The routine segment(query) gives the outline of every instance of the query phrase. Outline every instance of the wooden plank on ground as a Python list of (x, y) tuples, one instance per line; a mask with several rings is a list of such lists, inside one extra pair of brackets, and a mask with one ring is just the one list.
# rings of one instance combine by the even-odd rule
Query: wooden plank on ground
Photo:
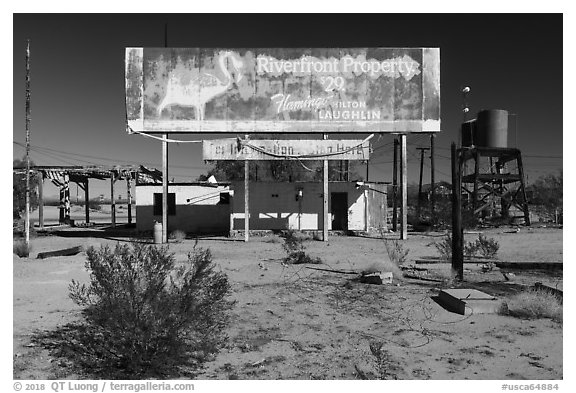
[(81, 246), (77, 246), (75, 247), (47, 252), (38, 253), (37, 259), (43, 259), (51, 257), (64, 256), (72, 256), (77, 254), (83, 251), (83, 247)]

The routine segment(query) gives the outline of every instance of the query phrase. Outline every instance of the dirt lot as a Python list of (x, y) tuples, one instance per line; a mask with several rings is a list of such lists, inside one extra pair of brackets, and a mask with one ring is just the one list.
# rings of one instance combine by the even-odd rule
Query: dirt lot
[[(409, 379), (563, 379), (563, 349), (562, 324), (548, 319), (526, 320), (500, 315), (459, 315), (445, 310), (432, 299), (442, 286), (438, 283), (407, 279), (382, 286), (364, 284), (350, 281), (351, 276), (308, 269), (306, 265), (283, 265), (281, 239), (274, 235), (253, 238), (247, 243), (225, 238), (202, 239), (198, 246), (211, 249), (216, 263), (230, 278), (236, 303), (228, 332), (230, 344), (201, 370), (200, 379), (358, 379), (361, 373), (372, 378), (376, 371), (370, 343), (383, 343), (388, 378)], [(82, 378), (52, 359), (46, 350), (30, 344), (34, 332), (53, 329), (79, 318), (79, 309), (67, 296), (70, 279), (87, 281), (88, 275), (84, 268), (85, 254), (37, 260), (36, 253), (80, 245), (112, 244), (129, 238), (94, 238), (84, 231), (76, 237), (46, 236), (33, 239), (33, 250), (30, 258), (13, 257), (14, 309), (14, 379)], [(519, 232), (504, 228), (482, 231), (500, 243), (499, 260), (507, 261), (562, 262), (562, 229), (521, 228)], [(360, 271), (376, 262), (388, 260), (382, 239), (334, 236), (326, 243), (312, 240), (305, 243), (310, 255), (321, 257), (326, 265), (317, 267)], [(506, 282), (499, 268), (483, 274), (479, 264), (465, 264), (465, 287), (475, 287), (503, 299), (538, 281), (562, 287), (562, 272), (514, 272)], [(403, 244), (409, 251), (408, 262), (412, 263), (421, 258), (439, 255), (432, 243), (443, 239), (437, 234), (411, 234)], [(195, 241), (187, 240), (169, 246), (179, 260), (185, 260)], [(440, 276), (448, 274), (449, 264), (419, 265)], [(467, 241), (478, 236), (469, 233)]]

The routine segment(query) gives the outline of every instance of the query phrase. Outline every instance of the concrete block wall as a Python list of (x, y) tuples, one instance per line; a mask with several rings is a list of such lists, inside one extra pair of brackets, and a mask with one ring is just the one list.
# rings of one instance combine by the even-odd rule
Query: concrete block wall
[[(168, 222), (168, 231), (181, 230), (187, 233), (201, 234), (210, 233), (227, 233), (230, 229), (230, 204), (220, 204), (220, 194), (229, 192), (229, 186), (210, 187), (196, 184), (170, 184), (168, 193), (175, 193), (176, 215), (169, 215)], [(154, 215), (153, 205), (154, 201), (154, 193), (162, 193), (162, 185), (136, 185), (136, 225), (138, 231), (152, 231), (155, 221), (162, 222), (162, 215)]]
[[(322, 215), (323, 207), (323, 184), (319, 182), (295, 182), (291, 183), (263, 182), (252, 182), (249, 186), (250, 229), (257, 230), (279, 230), (288, 228), (298, 230), (321, 230), (323, 221)], [(367, 221), (370, 225), (370, 209), (366, 209), (369, 199), (383, 199), (384, 203), (377, 203), (385, 207), (385, 194), (370, 198), (371, 191), (356, 187), (354, 182), (330, 182), (329, 187), (329, 194), (338, 192), (347, 193), (347, 200), (348, 230), (362, 231), (367, 230)], [(234, 192), (232, 204), (233, 224), (235, 230), (244, 230), (244, 181), (232, 182), (231, 187)], [(329, 228), (331, 231), (333, 218), (330, 194), (328, 199), (329, 223)], [(302, 190), (302, 197), (297, 199), (298, 190)], [(382, 214), (385, 226), (385, 209)]]

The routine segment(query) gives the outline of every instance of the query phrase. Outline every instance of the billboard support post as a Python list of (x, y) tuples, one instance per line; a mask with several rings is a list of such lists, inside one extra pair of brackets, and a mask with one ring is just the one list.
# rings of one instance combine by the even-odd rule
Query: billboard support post
[(168, 243), (168, 177), (168, 134), (164, 133), (162, 143), (162, 191), (163, 189), (162, 198), (162, 243)]
[(39, 218), (39, 227), (40, 229), (44, 229), (44, 215), (43, 210), (44, 212), (43, 190), (44, 177), (42, 173), (43, 172), (38, 172), (39, 179), (38, 184), (38, 194), (39, 204), (38, 208)]
[[(328, 195), (329, 191), (328, 184), (328, 160), (324, 159), (323, 162), (323, 241), (326, 242), (328, 241), (328, 228), (329, 224), (328, 207)], [(323, 133), (323, 139), (326, 140), (328, 139), (328, 135)]]
[(84, 194), (85, 206), (85, 216), (86, 224), (90, 223), (90, 219), (89, 212), (90, 211), (89, 204), (89, 181), (88, 176), (85, 180), (84, 184), (84, 188), (85, 196)]
[(129, 173), (126, 179), (127, 185), (127, 198), (128, 224), (132, 224), (132, 200), (131, 179), (131, 173)]
[(430, 166), (431, 188), (430, 202), (432, 222), (435, 222), (435, 190), (436, 186), (435, 181), (435, 152), (434, 148), (435, 148), (434, 142), (435, 138), (435, 134), (430, 134), (430, 157), (431, 161)]
[(250, 216), (249, 207), (249, 161), (245, 159), (244, 164), (244, 206), (244, 236), (244, 241), (247, 242), (249, 241), (249, 214)]
[(392, 194), (392, 228), (393, 232), (397, 232), (398, 214), (398, 152), (399, 142), (396, 136), (394, 139), (393, 164), (393, 171)]
[(406, 134), (400, 134), (400, 179), (401, 183), (400, 192), (401, 201), (400, 205), (401, 215), (400, 240), (407, 240), (407, 157)]
[(114, 188), (114, 184), (116, 180), (115, 178), (115, 174), (114, 170), (110, 170), (110, 189), (111, 197), (110, 201), (111, 205), (111, 223), (112, 227), (116, 227), (116, 216), (115, 205), (114, 192), (115, 192)]

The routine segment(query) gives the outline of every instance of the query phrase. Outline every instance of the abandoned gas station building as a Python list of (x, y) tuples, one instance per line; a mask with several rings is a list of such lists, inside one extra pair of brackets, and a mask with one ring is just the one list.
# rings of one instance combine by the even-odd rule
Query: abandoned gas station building
[[(190, 234), (228, 233), (244, 228), (244, 181), (228, 183), (210, 184), (204, 183), (180, 183), (170, 184), (168, 196), (168, 232), (180, 230)], [(322, 230), (323, 186), (321, 182), (294, 182), (290, 183), (268, 182), (252, 182), (250, 186), (249, 226), (250, 230), (276, 230), (291, 229), (307, 231)], [(329, 230), (368, 232), (386, 228), (387, 216), (387, 204), (386, 185), (382, 183), (366, 182), (330, 182), (328, 202), (329, 216)], [(152, 231), (155, 222), (162, 220), (162, 184), (141, 184), (136, 186), (136, 216), (137, 230), (143, 232)]]

